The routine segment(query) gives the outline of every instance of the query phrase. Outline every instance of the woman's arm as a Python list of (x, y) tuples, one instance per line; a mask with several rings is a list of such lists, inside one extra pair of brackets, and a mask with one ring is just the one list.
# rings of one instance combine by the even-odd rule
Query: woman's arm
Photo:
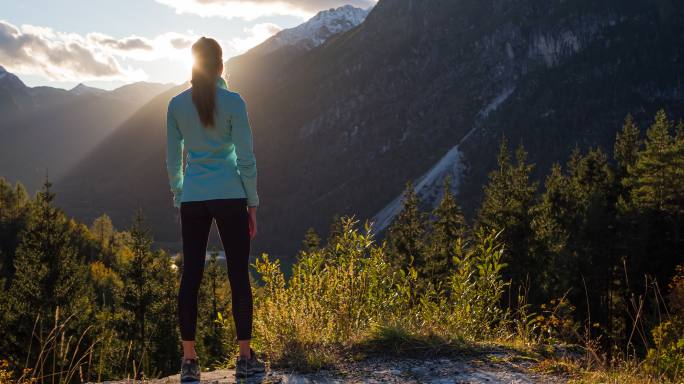
[(172, 107), (173, 99), (169, 104), (167, 111), (167, 151), (166, 162), (170, 188), (174, 198), (174, 207), (180, 208), (183, 181), (183, 174), (182, 170), (184, 141), (176, 120), (173, 114)]
[(259, 199), (257, 191), (257, 173), (256, 160), (253, 151), (253, 140), (245, 103), (243, 99), (239, 97), (237, 112), (233, 115), (231, 120), (232, 128), (232, 138), (236, 148), (237, 164), (238, 169), (247, 197), (247, 202), (249, 207), (255, 207), (259, 205)]

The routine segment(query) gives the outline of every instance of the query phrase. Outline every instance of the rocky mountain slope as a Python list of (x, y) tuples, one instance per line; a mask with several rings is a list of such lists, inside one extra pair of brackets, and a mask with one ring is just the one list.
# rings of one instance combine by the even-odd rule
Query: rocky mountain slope
[(126, 86), (110, 91), (79, 85), (70, 90), (66, 90), (48, 87), (28, 87), (16, 76), (0, 66), (0, 151), (0, 175), (11, 181), (22, 181), (31, 192), (39, 187), (43, 181), (47, 170), (52, 179), (62, 177), (65, 171), (78, 164), (91, 149), (106, 137), (129, 116), (142, 105), (146, 103), (155, 95), (167, 89), (170, 85), (147, 83), (139, 83)]
[(248, 93), (250, 98), (259, 98), (270, 92), (282, 82), (288, 74), (287, 69), (290, 63), (313, 49), (322, 45), (332, 37), (348, 31), (362, 23), (370, 11), (347, 5), (339, 8), (322, 11), (306, 22), (296, 27), (281, 31), (261, 44), (253, 48), (244, 54), (230, 59), (225, 63), (225, 76), (233, 89), (239, 89), (241, 93)]
[(514, 146), (521, 142), (528, 148), (540, 176), (556, 161), (564, 161), (573, 147), (603, 146), (608, 151), (625, 115), (630, 111), (643, 121), (662, 106), (682, 117), (683, 100), (679, 88), (682, 70), (682, 22), (682, 5), (664, 1), (469, 1), (452, 2), (381, 0), (362, 25), (291, 63), (268, 91), (253, 92), (251, 84), (232, 83), (247, 96), (259, 137), (257, 148), (261, 156), (262, 185), (277, 212), (276, 222), (263, 224), (264, 232), (280, 237), (277, 246), (292, 249), (308, 225), (324, 232), (333, 214), (356, 214), (362, 218), (374, 217), (401, 193), (407, 180), (415, 180), (428, 204), (435, 200), (444, 175), (455, 176), (460, 200), (471, 215), (478, 204), (487, 173), (493, 168), (500, 136), (506, 135)]
[[(436, 200), (444, 175), (451, 175), (465, 211), (472, 214), (479, 202), (487, 173), (493, 168), (499, 140), (504, 134), (514, 146), (523, 142), (537, 166), (537, 178), (544, 174), (554, 161), (564, 161), (574, 147), (602, 146), (608, 151), (625, 115), (631, 111), (642, 124), (663, 106), (675, 117), (684, 116), (681, 76), (684, 71), (684, 5), (671, 0), (572, 0), (472, 0), (448, 1), (380, 0), (360, 26), (329, 38), (324, 45), (311, 49), (280, 49), (263, 58), (246, 56), (229, 61), (230, 86), (246, 98), (254, 130), (262, 199), (260, 235), (254, 250), (293, 254), (308, 226), (324, 233), (335, 214), (353, 214), (387, 224), (398, 209), (397, 199), (407, 180), (415, 180), (427, 205)], [(171, 225), (165, 219), (173, 215), (167, 196), (162, 154), (145, 163), (125, 165), (118, 185), (130, 185), (131, 169), (147, 174), (159, 174), (159, 185), (132, 190), (100, 190), (98, 196), (130, 194), (132, 200), (154, 196), (160, 201), (147, 207), (160, 215), (153, 218), (156, 227)], [(101, 163), (103, 158), (94, 156), (87, 161)], [(163, 138), (157, 138), (155, 146), (163, 146)], [(153, 123), (162, 126), (163, 117)], [(76, 172), (73, 180), (83, 180)]]

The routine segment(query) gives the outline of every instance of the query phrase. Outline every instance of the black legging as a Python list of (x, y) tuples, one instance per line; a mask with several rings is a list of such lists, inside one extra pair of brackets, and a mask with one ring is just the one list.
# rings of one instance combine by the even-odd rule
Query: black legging
[(248, 223), (248, 213), (246, 207), (246, 199), (221, 199), (193, 202), (182, 202), (180, 207), (183, 248), (183, 269), (178, 299), (178, 315), (182, 341), (195, 341), (197, 316), (198, 294), (204, 270), (207, 244), (212, 222), (215, 218), (226, 256), (227, 269), (232, 295), (232, 310), (238, 340), (250, 340), (252, 331), (252, 318), (253, 304), (248, 270), (249, 266), (250, 241)]

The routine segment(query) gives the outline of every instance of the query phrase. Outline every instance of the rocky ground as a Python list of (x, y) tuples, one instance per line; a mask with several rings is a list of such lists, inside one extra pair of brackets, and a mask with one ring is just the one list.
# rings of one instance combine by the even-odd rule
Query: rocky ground
[[(362, 361), (346, 364), (336, 369), (304, 374), (282, 370), (272, 370), (265, 374), (244, 380), (235, 380), (234, 370), (221, 370), (202, 373), (202, 383), (212, 384), (239, 383), (254, 384), (261, 383), (265, 384), (354, 383), (422, 383), (443, 384), (470, 383), (474, 384), (485, 383), (561, 383), (567, 381), (562, 378), (531, 372), (533, 362), (523, 357), (504, 352), (483, 353), (478, 356), (425, 359), (374, 357)], [(152, 384), (179, 383), (179, 375), (149, 381)], [(109, 382), (108, 384), (123, 384), (127, 382)]]

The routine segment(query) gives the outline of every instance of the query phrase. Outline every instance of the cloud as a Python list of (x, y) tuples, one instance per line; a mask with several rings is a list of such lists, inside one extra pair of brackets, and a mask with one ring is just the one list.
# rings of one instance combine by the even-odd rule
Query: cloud
[(200, 37), (192, 35), (185, 35), (173, 32), (169, 32), (157, 36), (152, 39), (134, 36), (118, 39), (99, 33), (90, 33), (86, 35), (86, 39), (95, 46), (100, 49), (104, 49), (117, 56), (143, 61), (147, 61), (156, 60), (164, 58), (175, 58), (186, 54), (190, 59), (189, 47)]
[(247, 37), (243, 38), (236, 38), (229, 41), (229, 44), (236, 50), (238, 54), (243, 53), (261, 43), (270, 37), (282, 30), (282, 28), (275, 24), (271, 23), (259, 23), (250, 28), (245, 28), (243, 31), (247, 33)]
[(356, 7), (367, 8), (375, 4), (377, 0), (156, 0), (157, 2), (174, 8), (177, 13), (188, 13), (195, 14), (205, 17), (218, 16), (230, 19), (237, 18), (252, 20), (263, 16), (278, 15), (292, 15), (307, 18), (322, 10), (339, 7), (345, 5), (351, 5)]
[(176, 49), (182, 49), (190, 47), (193, 43), (195, 41), (185, 37), (176, 37), (169, 40), (170, 44)]
[(5, 21), (0, 21), (0, 60), (7, 69), (13, 72), (22, 73), (41, 74), (52, 80), (77, 80), (81, 81), (94, 79), (113, 80), (126, 80), (131, 79), (138, 80), (146, 78), (144, 72), (123, 67), (115, 57), (104, 50), (95, 48), (85, 39), (78, 35), (56, 32), (48, 28), (32, 26), (22, 26), (21, 29)]
[(139, 37), (130, 37), (122, 39), (117, 39), (98, 33), (92, 33), (87, 36), (95, 42), (114, 49), (122, 51), (142, 50), (147, 51), (153, 50), (153, 48), (147, 40)]
[(119, 39), (100, 33), (90, 33), (85, 36), (55, 31), (49, 28), (28, 25), (16, 26), (0, 19), (0, 61), (9, 71), (22, 74), (34, 74), (42, 75), (52, 80), (71, 81), (105, 80), (110, 81), (138, 81), (147, 79), (147, 75), (144, 71), (121, 64), (122, 59), (129, 59), (147, 61), (169, 58), (182, 61), (191, 59), (187, 49), (194, 40), (193, 36), (169, 32), (151, 39), (135, 36), (131, 36)]

